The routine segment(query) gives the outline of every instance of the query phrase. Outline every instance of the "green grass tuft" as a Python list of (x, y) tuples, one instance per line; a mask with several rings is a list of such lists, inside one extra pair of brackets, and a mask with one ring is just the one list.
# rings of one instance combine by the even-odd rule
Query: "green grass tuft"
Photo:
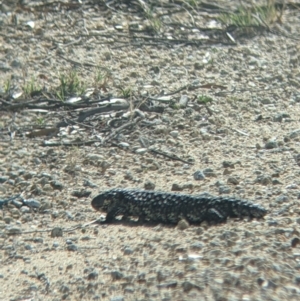
[(237, 12), (235, 13), (222, 14), (218, 19), (220, 22), (226, 26), (234, 25), (238, 27), (244, 27), (264, 25), (268, 26), (276, 21), (277, 17), (277, 11), (275, 5), (275, 1), (271, 0), (267, 0), (267, 5), (263, 6), (253, 6), (249, 8), (245, 8), (243, 7), (239, 8)]
[(67, 96), (74, 95), (81, 95), (85, 92), (86, 88), (86, 85), (81, 81), (77, 72), (73, 70), (72, 69), (69, 73), (65, 74), (61, 74), (59, 79), (60, 83), (59, 87), (57, 89), (56, 96), (62, 101), (64, 101)]
[(36, 78), (32, 77), (30, 81), (26, 83), (25, 84), (23, 88), (24, 94), (27, 96), (31, 96), (36, 92), (40, 92), (42, 89), (40, 85), (37, 82)]
[(121, 88), (120, 89), (122, 93), (122, 97), (127, 98), (129, 98), (130, 97), (132, 93), (132, 89), (130, 88), (123, 88), (125, 89)]
[(213, 98), (210, 97), (205, 95), (199, 95), (197, 101), (198, 104), (205, 104), (209, 103), (213, 101)]
[(3, 89), (5, 94), (9, 94), (10, 91), (12, 87), (12, 83), (10, 78), (6, 80), (4, 84), (4, 89)]

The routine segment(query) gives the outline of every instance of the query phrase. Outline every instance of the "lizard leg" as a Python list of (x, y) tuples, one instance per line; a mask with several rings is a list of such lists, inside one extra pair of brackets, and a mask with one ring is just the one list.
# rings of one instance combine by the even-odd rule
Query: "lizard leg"
[(105, 223), (107, 223), (112, 222), (115, 218), (115, 217), (124, 213), (121, 212), (123, 212), (122, 208), (118, 207), (113, 207), (109, 209), (106, 216)]
[(227, 218), (223, 216), (218, 210), (212, 208), (207, 211), (207, 219), (212, 221), (219, 222), (224, 222), (226, 219)]

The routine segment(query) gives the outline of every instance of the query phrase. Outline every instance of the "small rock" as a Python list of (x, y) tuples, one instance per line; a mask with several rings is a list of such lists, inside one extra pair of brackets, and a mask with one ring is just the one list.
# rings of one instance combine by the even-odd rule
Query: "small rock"
[(193, 175), (194, 179), (197, 180), (204, 180), (205, 178), (205, 177), (204, 173), (200, 170), (196, 171)]
[(9, 179), (6, 183), (12, 186), (16, 185), (15, 184), (15, 180), (11, 179)]
[(277, 179), (272, 179), (272, 184), (275, 185), (279, 185), (283, 183), (281, 182)]
[(215, 172), (214, 173), (213, 169), (209, 168), (207, 168), (203, 170), (204, 175), (207, 177), (216, 177), (217, 176)]
[(20, 211), (22, 214), (29, 213), (31, 212), (30, 208), (29, 208), (26, 206), (22, 206), (20, 209)]
[(289, 200), (288, 196), (284, 195), (281, 195), (277, 197), (275, 201), (276, 203), (281, 204), (289, 201)]
[(142, 272), (138, 274), (137, 277), (138, 282), (143, 282), (147, 279), (144, 278), (146, 278), (146, 274), (143, 272)]
[(294, 183), (292, 184), (288, 185), (287, 184), (286, 189), (298, 189), (298, 185)]
[[(69, 211), (65, 211), (65, 215), (69, 220), (73, 220), (74, 218), (73, 214)], [(77, 213), (78, 215), (81, 213)]]
[(293, 248), (297, 246), (300, 242), (300, 239), (298, 237), (294, 237), (291, 241), (291, 245)]
[(226, 184), (222, 181), (217, 181), (214, 185), (218, 187), (219, 187), (223, 185), (224, 185)]
[(185, 281), (182, 283), (182, 287), (184, 292), (188, 292), (192, 289), (194, 288), (194, 284), (189, 281)]
[(24, 187), (25, 188), (30, 186), (30, 182), (26, 181), (16, 181), (17, 186), (20, 187)]
[(239, 184), (239, 180), (235, 177), (231, 176), (232, 177), (228, 177), (227, 182), (231, 184), (238, 185)]
[(43, 186), (47, 184), (49, 184), (49, 178), (45, 176), (41, 177), (40, 178), (37, 182), (37, 184), (39, 184)]
[(23, 201), (24, 205), (25, 205), (31, 208), (40, 208), (41, 204), (40, 202), (34, 199), (24, 199)]
[(267, 98), (260, 99), (261, 103), (264, 104), (271, 104), (272, 103), (270, 99), (268, 98)]
[(78, 249), (78, 248), (75, 244), (71, 243), (73, 244), (68, 244), (67, 246), (67, 250), (70, 251), (77, 251)]
[(204, 231), (202, 227), (197, 227), (195, 231), (196, 235), (202, 235)]
[(177, 138), (179, 133), (178, 131), (171, 131), (170, 134), (173, 138)]
[(170, 282), (157, 285), (158, 288), (175, 288), (177, 285), (177, 281), (172, 281)]
[(157, 125), (154, 130), (154, 134), (167, 134), (168, 131), (168, 127), (164, 125)]
[(300, 285), (300, 275), (296, 275), (295, 278), (295, 283), (298, 285)]
[(257, 284), (260, 286), (261, 286), (265, 283), (265, 279), (260, 277), (256, 279)]
[(45, 199), (41, 205), (40, 210), (41, 211), (45, 211), (51, 208), (52, 208), (52, 203), (49, 201), (45, 201)]
[(130, 255), (134, 253), (132, 252), (134, 252), (131, 248), (128, 247), (124, 248), (123, 252), (125, 256), (126, 255)]
[(94, 271), (90, 273), (87, 277), (88, 280), (94, 280), (98, 278), (98, 272)]
[(129, 144), (125, 142), (121, 142), (117, 145), (120, 147), (125, 148), (129, 148), (130, 144)]
[(60, 292), (63, 293), (67, 293), (71, 290), (70, 289), (68, 286), (64, 285), (63, 284), (60, 288)]
[(134, 293), (135, 291), (136, 290), (132, 287), (126, 287), (124, 290), (125, 293)]
[(140, 148), (135, 151), (137, 154), (144, 154), (149, 150), (146, 148)]
[(80, 189), (82, 190), (75, 190), (71, 192), (71, 195), (77, 197), (77, 198), (81, 198), (88, 197), (91, 193), (92, 192), (84, 189)]
[(182, 185), (183, 190), (184, 189), (190, 189), (190, 190), (194, 188), (194, 184), (189, 182), (185, 183)]
[(9, 180), (9, 177), (1, 176), (0, 177), (0, 184), (2, 184)]
[(155, 188), (155, 184), (154, 183), (150, 181), (146, 181), (144, 184), (144, 189), (147, 190), (154, 190)]
[(35, 165), (39, 165), (43, 163), (42, 162), (39, 158), (34, 158), (33, 161), (35, 164)]
[(124, 174), (124, 179), (129, 180), (131, 180), (131, 182), (134, 178), (131, 172), (130, 171), (126, 171), (125, 176)]
[(23, 206), (23, 202), (16, 200), (12, 200), (11, 203), (12, 204), (17, 208), (21, 208)]
[(294, 139), (300, 136), (300, 129), (296, 129), (298, 130), (295, 130), (289, 133), (288, 136), (290, 139)]
[(113, 296), (115, 297), (112, 297), (111, 296), (110, 301), (124, 301), (125, 300), (123, 296)]
[(266, 149), (270, 149), (277, 148), (278, 146), (278, 145), (277, 141), (273, 140), (270, 140), (266, 142), (265, 147)]
[(283, 118), (282, 114), (277, 114), (277, 115), (273, 117), (273, 121), (276, 122), (282, 122)]
[(124, 277), (123, 273), (122, 273), (118, 271), (112, 271), (111, 274), (113, 280), (119, 280), (123, 278)]
[(104, 157), (103, 156), (98, 154), (93, 154), (94, 153), (90, 154), (87, 154), (86, 159), (88, 161), (91, 163), (96, 163), (96, 165), (99, 161), (101, 163), (104, 159)]
[(205, 67), (204, 63), (196, 62), (194, 64), (194, 69), (197, 70), (201, 70), (205, 68)]
[(37, 237), (33, 239), (33, 242), (36, 243), (43, 243), (44, 241), (42, 237)]
[(57, 242), (53, 242), (52, 247), (55, 248), (59, 247), (59, 243)]
[(30, 157), (32, 154), (33, 153), (29, 151), (25, 148), (23, 148), (15, 152), (16, 155), (21, 158)]
[[(295, 102), (300, 102), (300, 93), (298, 93), (294, 95), (293, 98)], [(298, 65), (298, 58), (296, 60)]]
[(53, 189), (51, 185), (50, 184), (46, 184), (43, 186), (43, 190), (46, 191), (50, 192), (54, 190)]
[(181, 95), (179, 102), (180, 107), (182, 108), (186, 107), (189, 99), (187, 95)]
[(86, 178), (83, 182), (83, 186), (85, 186), (93, 188), (99, 187), (91, 181), (87, 179)]
[(20, 228), (16, 226), (14, 226), (6, 228), (7, 234), (10, 235), (17, 235), (22, 233), (22, 232), (21, 228)]
[(184, 230), (188, 228), (189, 227), (189, 223), (184, 219), (183, 219), (179, 221), (177, 225), (177, 228), (180, 230)]
[(18, 176), (20, 174), (14, 171), (12, 171), (7, 173), (11, 179), (16, 179)]
[(196, 242), (192, 244), (191, 243), (190, 248), (196, 250), (200, 250), (204, 248), (202, 247), (206, 246), (201, 242)]
[(223, 175), (228, 175), (232, 173), (232, 171), (227, 168), (225, 168), (223, 172)]
[(12, 216), (12, 217), (17, 218), (19, 218), (21, 214), (21, 212), (16, 208), (10, 208), (10, 210), (9, 210)]
[(261, 175), (257, 176), (257, 177), (255, 181), (255, 183), (258, 183), (265, 186), (271, 184), (272, 182), (272, 178), (270, 176), (264, 175)]
[(231, 190), (230, 187), (229, 187), (225, 185), (221, 185), (220, 187), (219, 185), (219, 193), (222, 194), (230, 194)]
[(46, 178), (51, 180), (52, 179), (52, 175), (48, 173), (44, 172), (43, 171), (40, 175), (39, 173), (39, 177), (42, 178)]
[(56, 227), (52, 229), (51, 233), (51, 237), (61, 237), (63, 236), (63, 232), (62, 228), (58, 227)]
[(24, 246), (25, 250), (32, 250), (33, 249), (32, 245), (27, 244), (25, 245)]
[(183, 186), (175, 183), (173, 184), (172, 185), (171, 191), (182, 191), (184, 189)]
[(10, 66), (14, 68), (18, 68), (22, 66), (22, 64), (18, 59), (14, 59), (11, 63)]
[(201, 136), (203, 140), (208, 141), (213, 139), (212, 135), (211, 135), (208, 133), (207, 132), (205, 129), (201, 129), (200, 132)]
[[(7, 224), (9, 224), (13, 222), (13, 218), (9, 216), (5, 216), (4, 218), (3, 216), (3, 221)], [(3, 226), (2, 224), (0, 225)], [(1, 228), (3, 229), (4, 227)]]
[(291, 118), (291, 115), (285, 112), (282, 112), (278, 113), (275, 117), (274, 115), (273, 121), (277, 122), (281, 122), (283, 118)]
[(64, 186), (61, 182), (57, 181), (53, 181), (49, 184), (55, 189), (57, 190), (61, 190), (65, 187)]
[(4, 208), (2, 207), (5, 206), (8, 204), (8, 200), (0, 200), (0, 209)]
[(224, 161), (222, 162), (223, 168), (233, 168), (234, 170), (235, 166), (234, 163), (230, 161)]
[(166, 279), (167, 278), (167, 274), (166, 276), (162, 271), (158, 271), (156, 277), (157, 281), (160, 282)]

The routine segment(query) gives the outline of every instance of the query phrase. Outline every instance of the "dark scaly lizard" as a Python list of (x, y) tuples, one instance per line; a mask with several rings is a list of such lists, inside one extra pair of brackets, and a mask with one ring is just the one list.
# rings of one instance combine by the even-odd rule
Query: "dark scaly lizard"
[(267, 213), (266, 209), (259, 205), (251, 202), (233, 197), (224, 196), (196, 195), (191, 195), (152, 191), (147, 191), (132, 189), (126, 189), (116, 188), (101, 193), (92, 200), (91, 204), (94, 209), (100, 211), (107, 213), (105, 222), (112, 222), (117, 215), (130, 216), (135, 216), (145, 220), (156, 222), (175, 224), (182, 219), (186, 219), (189, 223), (200, 223), (204, 221), (213, 222), (222, 222), (226, 221), (227, 217), (243, 217), (247, 216), (251, 218), (261, 218)]

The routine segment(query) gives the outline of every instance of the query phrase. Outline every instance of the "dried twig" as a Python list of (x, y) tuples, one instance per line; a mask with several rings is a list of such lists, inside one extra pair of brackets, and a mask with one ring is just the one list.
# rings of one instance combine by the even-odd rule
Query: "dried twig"
[(83, 122), (86, 118), (99, 113), (104, 113), (108, 112), (113, 111), (127, 110), (129, 108), (129, 104), (125, 101), (122, 103), (107, 104), (100, 107), (91, 109), (92, 110), (85, 111), (80, 113), (78, 117), (78, 122)]
[(48, 146), (52, 147), (59, 146), (76, 146), (87, 145), (91, 145), (97, 142), (97, 143), (101, 142), (98, 140), (89, 140), (85, 141), (70, 141), (72, 142), (61, 141), (55, 142), (57, 141), (43, 141), (42, 146)]
[(137, 117), (137, 118), (125, 124), (124, 124), (111, 133), (111, 134), (102, 141), (102, 144), (104, 144), (110, 140), (114, 139), (114, 138), (124, 130), (131, 127), (135, 126), (144, 118), (140, 117)]
[(160, 150), (149, 148), (149, 151), (153, 153), (161, 155), (170, 159), (179, 161), (184, 162), (184, 163), (193, 165), (193, 163), (183, 159), (174, 154), (170, 154), (162, 151)]

